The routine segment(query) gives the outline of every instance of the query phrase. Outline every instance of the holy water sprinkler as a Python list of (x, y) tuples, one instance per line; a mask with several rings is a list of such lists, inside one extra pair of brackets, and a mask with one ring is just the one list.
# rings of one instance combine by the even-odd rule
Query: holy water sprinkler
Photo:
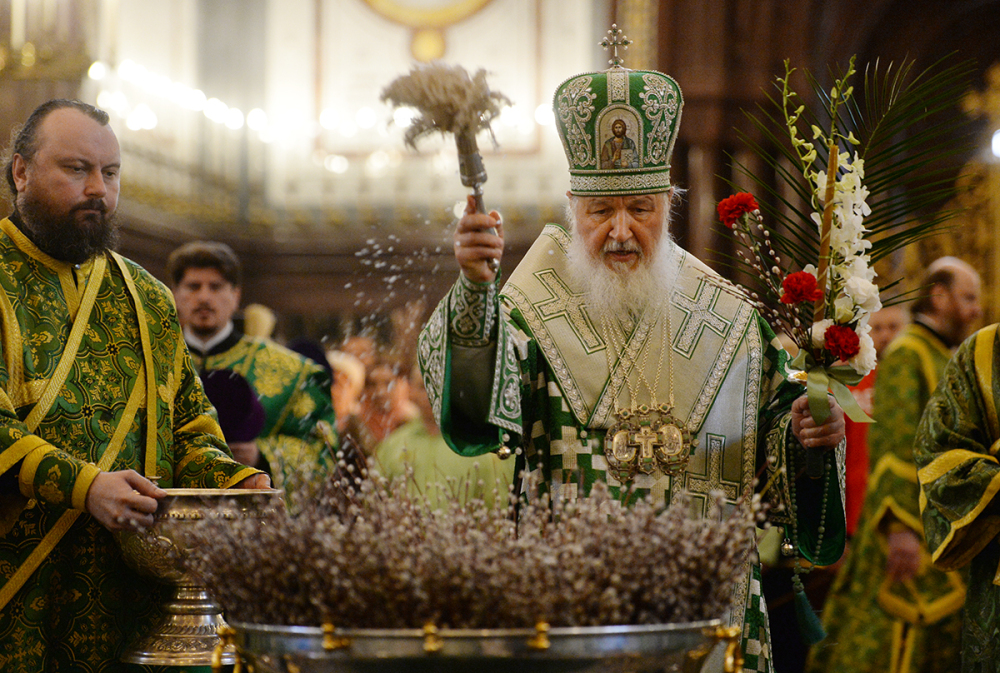
[[(453, 134), (457, 147), (461, 180), (463, 185), (472, 189), (478, 212), (485, 213), (482, 185), (486, 182), (487, 176), (476, 140), (477, 133), (482, 130), (492, 131), (489, 124), (510, 101), (504, 94), (490, 90), (486, 82), (486, 72), (480, 69), (473, 76), (460, 66), (449, 66), (439, 63), (415, 66), (407, 75), (396, 78), (382, 91), (381, 99), (397, 107), (411, 107), (419, 113), (405, 132), (404, 138), (407, 145), (415, 150), (417, 139), (432, 132)], [(498, 259), (491, 259), (489, 265), (495, 272), (499, 265)]]

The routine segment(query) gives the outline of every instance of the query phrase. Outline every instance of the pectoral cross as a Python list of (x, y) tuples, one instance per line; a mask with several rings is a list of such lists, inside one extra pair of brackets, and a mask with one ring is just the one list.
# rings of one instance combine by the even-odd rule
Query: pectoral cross
[(677, 426), (670, 423), (657, 422), (655, 428), (650, 421), (643, 421), (637, 428), (634, 424), (609, 431), (610, 441), (609, 464), (616, 473), (617, 478), (624, 482), (632, 479), (637, 471), (646, 474), (651, 474), (658, 468), (666, 474), (673, 476), (683, 471), (688, 463), (689, 449), (683, 433)]

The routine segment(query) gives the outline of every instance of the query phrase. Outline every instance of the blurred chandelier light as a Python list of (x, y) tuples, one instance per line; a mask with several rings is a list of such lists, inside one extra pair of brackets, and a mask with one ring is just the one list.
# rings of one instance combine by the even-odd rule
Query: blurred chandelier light
[(339, 155), (329, 155), (323, 160), (324, 167), (329, 171), (338, 174), (342, 174), (346, 172), (350, 165), (349, 161), (346, 157)]
[(338, 117), (336, 112), (330, 108), (325, 108), (320, 114), (319, 120), (320, 124), (324, 129), (331, 130), (335, 129), (337, 126)]
[[(92, 80), (101, 82), (110, 88), (109, 75), (116, 72), (119, 81), (128, 83), (156, 97), (166, 99), (184, 109), (204, 113), (211, 121), (234, 130), (242, 129), (245, 124), (260, 135), (262, 141), (267, 142), (273, 134), (268, 129), (267, 117), (262, 110), (256, 108), (252, 125), (240, 109), (229, 106), (217, 98), (208, 98), (202, 91), (171, 80), (167, 77), (151, 72), (141, 65), (127, 59), (121, 62), (116, 69), (111, 69), (104, 62), (94, 61), (88, 70), (88, 77)], [(154, 128), (157, 123), (156, 115), (148, 105), (141, 103), (132, 108), (124, 92), (102, 89), (97, 100), (98, 106), (112, 111), (119, 116), (127, 118), (126, 125), (133, 130)]]
[(552, 108), (550, 104), (545, 103), (538, 106), (535, 111), (534, 116), (536, 123), (542, 126), (551, 126), (554, 122), (554, 116)]
[(372, 128), (377, 124), (378, 116), (376, 112), (371, 107), (364, 106), (358, 110), (355, 116), (355, 119), (357, 126), (363, 129), (368, 129)]
[(241, 129), (244, 124), (244, 115), (238, 108), (229, 108), (226, 113), (225, 118), (225, 122), (226, 127), (235, 130)]
[[(247, 128), (264, 144), (277, 143), (289, 151), (329, 130), (346, 141), (351, 151), (367, 154), (366, 160), (354, 161), (341, 154), (323, 152), (314, 158), (314, 163), (335, 174), (343, 174), (352, 168), (359, 168), (372, 177), (382, 175), (402, 162), (401, 154), (378, 148), (391, 138), (393, 127), (397, 133), (412, 126), (418, 112), (402, 106), (393, 111), (390, 123), (379, 123), (386, 115), (375, 107), (363, 105), (353, 110), (333, 107), (323, 109), (316, 120), (283, 118), (273, 119), (261, 108), (254, 108), (247, 113), (199, 90), (153, 72), (135, 61), (124, 59), (115, 68), (101, 61), (92, 62), (87, 72), (89, 80), (100, 83), (96, 104), (125, 121), (126, 128), (135, 131), (152, 130), (164, 122), (168, 127), (176, 114), (164, 108), (164, 103), (171, 103), (181, 109), (203, 114), (205, 119), (234, 131)], [(516, 105), (505, 108), (500, 114), (499, 135), (508, 137), (512, 133), (525, 137), (535, 133), (539, 126), (550, 126), (555, 122), (552, 107), (546, 103), (532, 109)], [(431, 161), (434, 174), (448, 174), (458, 170), (453, 152), (437, 153)], [(993, 153), (1000, 157), (1000, 130), (993, 136)]]
[(142, 103), (134, 108), (127, 116), (126, 121), (126, 126), (132, 130), (151, 130), (156, 127), (158, 121), (155, 114), (146, 104)]
[(266, 113), (259, 108), (254, 108), (248, 113), (246, 121), (249, 128), (255, 131), (262, 131), (266, 129), (268, 125), (268, 121)]
[(992, 152), (994, 156), (1000, 158), (1000, 128), (993, 133), (991, 145)]
[(411, 108), (403, 107), (398, 107), (393, 114), (393, 122), (398, 126), (402, 128), (406, 128), (412, 125), (413, 121), (416, 116), (416, 111)]

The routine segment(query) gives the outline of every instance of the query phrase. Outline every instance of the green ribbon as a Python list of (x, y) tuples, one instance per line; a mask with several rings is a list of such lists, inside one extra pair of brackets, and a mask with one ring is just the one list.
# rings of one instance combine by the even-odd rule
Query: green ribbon
[(827, 397), (829, 391), (849, 418), (856, 423), (869, 423), (873, 421), (858, 404), (847, 386), (858, 384), (863, 376), (847, 365), (824, 367), (816, 365), (812, 355), (803, 350), (788, 364), (791, 368), (806, 372), (806, 388), (808, 403), (812, 417), (819, 424), (825, 423), (830, 416), (830, 409)]

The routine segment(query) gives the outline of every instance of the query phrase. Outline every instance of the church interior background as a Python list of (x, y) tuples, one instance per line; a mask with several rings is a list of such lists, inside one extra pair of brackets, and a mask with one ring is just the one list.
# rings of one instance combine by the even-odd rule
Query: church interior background
[(963, 175), (962, 216), (954, 229), (884, 265), (883, 276), (914, 278), (927, 260), (948, 252), (967, 258), (984, 276), (986, 322), (1000, 320), (996, 299), (1000, 276), (1000, 65), (1000, 0), (166, 0), (0, 0), (0, 127), (10, 130), (48, 97), (77, 97), (109, 111), (123, 151), (120, 250), (162, 278), (168, 252), (187, 240), (210, 238), (230, 243), (245, 263), (244, 302), (262, 303), (277, 312), (279, 335), (329, 341), (368, 327), (391, 325), (390, 314), (418, 316), (435, 304), (456, 276), (450, 241), (456, 205), (464, 200), (454, 147), (442, 139), (427, 139), (417, 152), (406, 150), (401, 136), (410, 118), (378, 100), (383, 87), (414, 64), (436, 59), (488, 72), (491, 85), (514, 102), (494, 125), (497, 146), (480, 136), (487, 171), (486, 206), (503, 212), (507, 244), (503, 267), (510, 272), (546, 221), (561, 221), (569, 173), (552, 121), (551, 96), (558, 84), (575, 73), (606, 68), (608, 55), (597, 45), (613, 22), (634, 42), (624, 54), (626, 67), (661, 70), (677, 78), (686, 101), (673, 166), (674, 182), (689, 191), (671, 227), (680, 244), (709, 262), (728, 252), (729, 241), (716, 221), (715, 203), (729, 193), (730, 160), (753, 161), (738, 141), (737, 130), (750, 130), (743, 112), (763, 102), (786, 58), (822, 79), (856, 53), (860, 64), (915, 59), (918, 71), (950, 53), (956, 59), (974, 59), (976, 75), (967, 97), (953, 111), (968, 118), (971, 147), (954, 161), (955, 176)]

